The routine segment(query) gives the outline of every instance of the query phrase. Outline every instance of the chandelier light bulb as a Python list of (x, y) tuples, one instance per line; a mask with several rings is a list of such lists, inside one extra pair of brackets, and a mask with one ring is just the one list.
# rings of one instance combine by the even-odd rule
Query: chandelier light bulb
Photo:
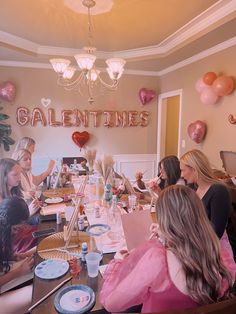
[(84, 70), (91, 70), (93, 67), (94, 63), (96, 59), (96, 56), (89, 54), (78, 54), (74, 56), (80, 69), (83, 71)]
[(73, 76), (76, 70), (76, 68), (71, 66), (68, 66), (64, 72), (63, 75), (63, 79), (70, 80)]
[(87, 80), (90, 81), (95, 82), (97, 79), (100, 72), (99, 70), (95, 69), (91, 69), (86, 75)]
[(50, 63), (51, 63), (55, 72), (62, 75), (66, 69), (70, 64), (70, 60), (64, 59), (50, 59)]
[(116, 80), (120, 78), (124, 70), (124, 66), (126, 62), (124, 59), (118, 58), (112, 58), (107, 60), (106, 61), (106, 62), (108, 66), (107, 71), (111, 79), (114, 80), (114, 79)]

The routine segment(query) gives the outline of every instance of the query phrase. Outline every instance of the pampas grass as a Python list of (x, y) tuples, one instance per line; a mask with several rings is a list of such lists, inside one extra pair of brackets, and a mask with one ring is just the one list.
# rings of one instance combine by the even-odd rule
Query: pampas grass
[(91, 170), (93, 170), (94, 164), (96, 157), (96, 153), (97, 153), (96, 149), (92, 150), (86, 150), (84, 154), (84, 158), (85, 157), (87, 161), (89, 166), (89, 170), (93, 171)]
[(106, 185), (108, 181), (108, 180), (111, 176), (113, 171), (114, 161), (112, 156), (110, 155), (104, 155), (103, 158), (99, 159), (95, 162), (95, 168), (99, 173), (103, 179), (104, 185)]

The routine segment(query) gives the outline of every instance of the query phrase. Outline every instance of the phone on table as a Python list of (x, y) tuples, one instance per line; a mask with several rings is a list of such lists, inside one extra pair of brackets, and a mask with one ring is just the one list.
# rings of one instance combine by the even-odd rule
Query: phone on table
[(32, 234), (33, 238), (37, 238), (42, 237), (49, 235), (50, 235), (56, 232), (55, 229), (56, 228), (48, 228), (50, 229), (46, 229), (38, 231), (32, 232)]
[(51, 214), (47, 215), (40, 215), (40, 222), (49, 221), (56, 221), (56, 214)]

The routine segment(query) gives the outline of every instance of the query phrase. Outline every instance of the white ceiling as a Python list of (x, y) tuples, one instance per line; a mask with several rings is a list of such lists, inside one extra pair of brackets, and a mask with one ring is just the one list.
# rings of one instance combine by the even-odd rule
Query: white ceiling
[[(110, 12), (92, 16), (93, 28), (93, 43), (97, 49), (98, 66), (104, 66), (104, 59), (115, 56), (127, 59), (126, 71), (136, 73), (140, 72), (156, 75), (160, 75), (186, 63), (219, 50), (236, 44), (236, 0), (113, 0), (113, 5)], [(88, 44), (88, 20), (87, 15), (77, 13), (68, 8), (62, 0), (1, 0), (0, 19), (0, 65), (36, 67), (50, 67), (48, 59), (57, 56), (70, 57), (73, 61), (73, 55), (80, 52), (82, 48)]]

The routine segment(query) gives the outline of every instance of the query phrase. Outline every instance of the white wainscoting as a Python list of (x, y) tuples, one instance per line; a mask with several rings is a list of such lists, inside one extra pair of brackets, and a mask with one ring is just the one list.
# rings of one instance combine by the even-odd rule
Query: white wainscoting
[[(126, 176), (132, 181), (136, 180), (135, 179), (135, 174), (138, 170), (144, 172), (144, 181), (149, 180), (155, 176), (157, 172), (157, 154), (124, 154), (120, 155), (113, 155), (114, 160), (115, 162), (114, 169), (117, 173), (121, 174), (122, 173)], [(49, 157), (33, 156), (32, 167), (32, 172), (36, 175), (46, 170), (49, 161)], [(50, 156), (50, 158), (58, 160), (57, 161), (58, 166), (60, 166), (62, 156)]]
[(150, 179), (154, 178), (157, 172), (157, 166), (156, 161), (157, 155), (155, 154), (133, 154), (131, 155), (115, 155), (113, 156), (115, 161), (115, 166), (114, 168), (116, 172), (120, 174), (122, 173), (132, 181), (135, 181), (135, 173), (138, 171), (144, 172), (144, 178), (143, 176), (144, 181), (150, 180)]

